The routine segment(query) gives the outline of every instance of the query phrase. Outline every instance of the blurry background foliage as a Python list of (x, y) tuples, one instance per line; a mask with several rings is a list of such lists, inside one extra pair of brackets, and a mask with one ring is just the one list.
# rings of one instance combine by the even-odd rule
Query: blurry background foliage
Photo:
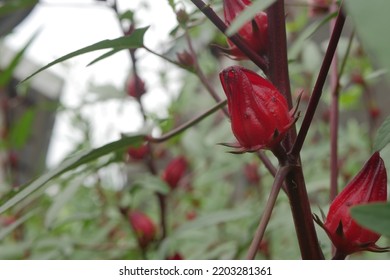
[[(3, 179), (0, 189), (0, 259), (142, 259), (136, 239), (127, 220), (120, 214), (120, 208), (127, 207), (141, 210), (149, 215), (155, 223), (159, 225), (159, 212), (156, 191), (167, 194), (168, 237), (160, 242), (156, 241), (147, 249), (146, 257), (152, 259), (164, 259), (178, 251), (186, 259), (240, 259), (244, 258), (268, 195), (273, 179), (255, 155), (247, 154), (240, 156), (229, 154), (225, 148), (215, 144), (234, 141), (228, 120), (219, 112), (167, 142), (153, 145), (159, 175), (171, 158), (183, 154), (189, 162), (189, 170), (178, 188), (171, 192), (159, 176), (152, 176), (143, 162), (130, 161), (126, 155), (126, 147), (143, 142), (137, 134), (127, 135), (115, 142), (90, 150), (93, 146), (90, 137), (92, 127), (82, 115), (74, 110), (74, 131), (84, 136), (71, 155), (59, 166), (36, 175), (36, 180), (19, 188), (12, 184), (19, 167), (13, 166), (10, 157), (2, 157)], [(356, 25), (356, 31), (341, 80), (340, 102), (341, 116), (339, 144), (340, 168), (339, 186), (344, 186), (355, 175), (372, 152), (373, 145), (383, 146), (381, 154), (386, 166), (390, 167), (390, 152), (386, 138), (390, 129), (385, 129), (380, 140), (375, 140), (378, 128), (389, 113), (390, 99), (384, 73), (390, 68), (390, 52), (383, 50), (383, 45), (390, 46), (390, 37), (384, 33), (389, 24), (389, 18), (385, 13), (390, 10), (390, 2), (383, 0), (375, 5), (364, 0), (346, 1), (350, 17), (337, 54), (341, 62), (346, 54), (352, 30)], [(304, 111), (327, 45), (329, 16), (308, 17), (308, 7), (286, 1), (291, 84), (295, 96), (304, 91), (300, 111)], [(302, 153), (302, 160), (313, 213), (327, 212), (329, 189), (329, 109), (330, 92), (327, 88)], [(169, 105), (166, 117), (162, 118), (152, 112), (147, 112), (148, 124), (155, 136), (170, 130), (211, 107), (215, 103), (194, 74), (182, 69), (173, 80), (165, 74), (178, 67), (167, 63), (166, 73), (160, 73), (161, 85), (167, 85), (179, 81), (179, 92)], [(200, 66), (222, 98), (223, 94), (216, 74), (225, 67), (236, 63), (218, 53), (213, 45), (226, 45), (224, 37), (197, 10), (188, 11), (191, 23), (190, 34)], [(281, 192), (264, 239), (257, 258), (272, 259), (299, 259), (300, 257), (287, 197)], [(1, 139), (2, 154), (9, 154), (10, 143), (16, 144), (12, 150), (29, 143), (28, 128), (36, 110), (41, 109), (39, 104), (22, 114), (11, 129), (10, 138)], [(171, 35), (164, 48), (166, 56), (175, 61), (176, 53), (187, 49), (182, 28), (167, 30)], [(0, 19), (21, 10), (15, 3), (32, 5), (38, 1), (0, 1)], [(352, 255), (351, 259), (389, 259), (389, 254), (364, 253)], [(319, 238), (326, 257), (330, 258), (331, 246), (325, 233), (318, 228)], [(254, 165), (259, 177), (253, 180), (245, 174), (247, 164)], [(106, 102), (103, 96), (109, 96), (109, 92), (90, 101)], [(212, 1), (213, 7), (220, 11), (222, 1)], [(378, 245), (389, 245), (388, 238), (382, 237)], [(149, 53), (138, 51), (136, 56), (141, 60)], [(7, 69), (1, 69), (0, 77), (7, 75)], [(166, 1), (172, 5), (188, 1)], [(255, 69), (251, 63), (245, 61), (244, 66)], [(137, 9), (130, 13), (137, 20)], [(4, 88), (8, 80), (4, 79), (0, 88)], [(121, 98), (129, 98), (123, 89)], [(149, 18), (149, 25), (153, 26), (153, 19)], [(114, 87), (106, 85), (107, 92)], [(364, 87), (357, 76), (365, 81)], [(105, 91), (101, 86), (96, 92)]]

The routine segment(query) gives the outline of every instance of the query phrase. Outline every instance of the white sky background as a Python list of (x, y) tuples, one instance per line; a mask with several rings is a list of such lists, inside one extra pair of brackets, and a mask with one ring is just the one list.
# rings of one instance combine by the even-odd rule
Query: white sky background
[[(101, 40), (115, 38), (121, 36), (120, 27), (112, 10), (100, 2), (89, 0), (42, 0), (43, 4), (39, 5), (28, 18), (17, 28), (16, 32), (7, 38), (6, 43), (18, 50), (39, 28), (41, 32), (27, 53), (28, 58), (40, 64), (44, 65), (63, 55)], [(86, 67), (88, 63), (101, 54), (101, 52), (95, 52), (72, 59), (52, 69), (65, 79), (66, 83), (61, 98), (62, 103), (68, 107), (74, 107), (78, 105), (83, 95), (88, 94), (88, 83), (91, 82), (95, 85), (111, 84), (126, 95), (123, 89), (131, 66), (127, 50), (117, 54), (94, 65)], [(140, 128), (141, 122), (136, 103), (129, 98), (125, 98), (120, 101), (104, 101), (100, 105), (86, 106), (83, 110), (83, 114), (92, 120), (93, 144), (97, 146), (118, 139), (120, 132), (131, 132)], [(136, 10), (136, 17), (139, 22), (139, 27), (150, 25), (150, 29), (146, 32), (145, 45), (159, 52), (167, 39), (169, 31), (177, 23), (167, 0), (148, 0), (150, 8), (146, 9), (140, 5), (146, 1), (139, 0), (118, 0), (119, 8), (122, 12), (128, 9)], [(178, 85), (174, 83), (168, 93), (159, 85), (156, 70), (166, 68), (167, 64), (151, 55), (147, 55), (142, 51), (138, 51), (140, 76), (146, 81), (148, 92), (143, 98), (146, 109), (163, 115), (167, 104), (177, 90)], [(68, 113), (58, 114), (48, 158), (49, 165), (56, 165), (80, 138), (72, 127)], [(176, 76), (177, 72), (170, 70), (171, 75)]]

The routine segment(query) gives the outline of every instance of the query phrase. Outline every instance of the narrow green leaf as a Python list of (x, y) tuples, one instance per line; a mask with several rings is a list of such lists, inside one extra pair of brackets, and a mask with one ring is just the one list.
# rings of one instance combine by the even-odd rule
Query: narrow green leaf
[(26, 78), (21, 82), (23, 82), (29, 79), (35, 75), (48, 68), (54, 65), (74, 57), (91, 52), (99, 50), (110, 49), (120, 50), (132, 48), (138, 48), (143, 46), (143, 41), (144, 35), (148, 28), (149, 27), (137, 29), (129, 36), (125, 36), (110, 40), (104, 40), (91, 45), (80, 49), (63, 56), (55, 60), (43, 67), (38, 70)]
[(39, 32), (38, 30), (31, 38), (30, 38), (22, 49), (18, 51), (11, 61), (7, 67), (0, 72), (0, 86), (4, 86), (8, 84), (12, 78), (14, 71), (19, 64), (28, 48), (33, 42), (37, 36)]
[(344, 2), (346, 3), (347, 13), (352, 19), (356, 28), (357, 33), (370, 57), (374, 59), (379, 64), (386, 68), (389, 75), (390, 71), (390, 54), (389, 50), (390, 42), (390, 37), (388, 33), (388, 27), (390, 24), (389, 10), (390, 12), (390, 1), (386, 0), (366, 1), (368, 0), (348, 0)]
[(103, 156), (115, 151), (123, 150), (130, 146), (134, 146), (139, 145), (144, 139), (145, 135), (133, 135), (131, 136), (126, 136), (119, 140), (112, 142), (101, 147), (80, 153), (72, 157), (67, 159), (60, 165), (56, 168), (46, 173), (40, 177), (28, 184), (21, 187), (21, 190), (2, 205), (0, 207), (0, 213), (4, 212), (18, 203), (23, 200), (38, 189), (42, 187), (48, 182), (54, 178), (68, 171), (76, 168), (91, 161), (95, 160)]
[(231, 24), (226, 31), (227, 36), (230, 36), (234, 34), (247, 22), (251, 20), (255, 17), (257, 13), (264, 10), (269, 7), (269, 6), (275, 2), (275, 0), (258, 0), (256, 1), (255, 1), (238, 15)]
[(351, 215), (358, 223), (367, 228), (383, 235), (390, 236), (390, 203), (374, 203), (372, 204), (357, 206), (351, 208)]
[(45, 221), (44, 223), (46, 228), (51, 228), (58, 215), (65, 205), (71, 200), (78, 190), (82, 183), (83, 179), (84, 181), (84, 177), (82, 177), (69, 183), (69, 185), (61, 192), (56, 196), (53, 202), (47, 212), (45, 216)]
[(380, 127), (379, 128), (376, 135), (374, 143), (374, 149), (375, 151), (379, 151), (385, 147), (390, 141), (390, 114), (384, 121)]
[(3, 240), (6, 236), (12, 232), (18, 227), (33, 216), (33, 215), (37, 213), (36, 209), (35, 211), (31, 211), (27, 213), (14, 222), (8, 226), (0, 230), (0, 240)]
[(109, 57), (115, 54), (120, 51), (122, 50), (120, 49), (114, 49), (112, 50), (111, 50), (98, 57), (89, 63), (87, 66), (90, 66), (96, 63), (101, 60)]

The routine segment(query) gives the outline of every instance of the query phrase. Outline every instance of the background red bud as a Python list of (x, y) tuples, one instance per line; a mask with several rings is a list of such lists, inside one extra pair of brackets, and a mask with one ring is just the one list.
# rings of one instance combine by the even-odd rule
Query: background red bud
[(155, 225), (151, 219), (145, 214), (143, 212), (137, 211), (132, 211), (128, 214), (128, 218), (131, 225), (134, 231), (135, 232), (139, 243), (142, 248), (146, 248), (155, 238), (156, 234), (156, 229)]
[(187, 162), (185, 158), (183, 157), (177, 157), (172, 160), (167, 166), (164, 171), (162, 175), (162, 179), (169, 185), (171, 189), (175, 189), (177, 187), (180, 180), (183, 176), (187, 168)]
[(128, 81), (126, 90), (128, 95), (135, 98), (139, 98), (144, 94), (146, 93), (146, 88), (145, 83), (142, 79), (137, 76), (132, 75)]

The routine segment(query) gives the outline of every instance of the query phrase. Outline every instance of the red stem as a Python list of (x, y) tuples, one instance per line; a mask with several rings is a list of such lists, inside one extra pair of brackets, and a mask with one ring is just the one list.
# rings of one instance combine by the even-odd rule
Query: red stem
[[(281, 164), (292, 166), (291, 170), (286, 177), (286, 186), (289, 199), (302, 259), (323, 259), (323, 255), (319, 245), (313, 221), (308, 197), (298, 151), (294, 157), (289, 158), (288, 163), (283, 163), (279, 157)], [(286, 98), (290, 108), (293, 108), (288, 69), (287, 48), (285, 21), (284, 0), (277, 0), (267, 11), (268, 16), (269, 40), (269, 77), (274, 84)], [(294, 127), (283, 142), (285, 148), (289, 150), (294, 142), (296, 137), (295, 127)]]

